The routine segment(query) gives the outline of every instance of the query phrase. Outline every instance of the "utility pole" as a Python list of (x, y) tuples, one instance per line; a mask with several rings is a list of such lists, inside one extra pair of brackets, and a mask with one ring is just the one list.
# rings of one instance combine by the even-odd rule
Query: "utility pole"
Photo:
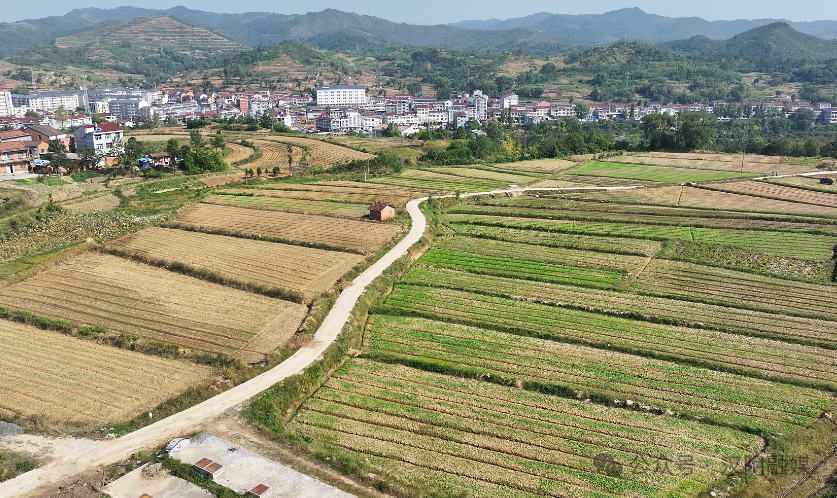
[(365, 172), (364, 173), (364, 182), (368, 181), (367, 180), (367, 176), (369, 172), (369, 165), (370, 160), (368, 158), (367, 163), (367, 168)]

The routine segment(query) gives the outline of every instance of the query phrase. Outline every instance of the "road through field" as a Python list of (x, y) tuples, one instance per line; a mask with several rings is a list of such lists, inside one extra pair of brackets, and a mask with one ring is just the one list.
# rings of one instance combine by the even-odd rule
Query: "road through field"
[[(191, 434), (197, 426), (222, 414), (228, 409), (244, 402), (288, 377), (301, 372), (318, 359), (328, 346), (335, 340), (347, 321), (354, 306), (369, 284), (397, 260), (407, 253), (408, 249), (422, 237), (428, 224), (419, 206), (427, 198), (419, 198), (408, 202), (406, 208), (412, 220), (412, 228), (406, 237), (353, 281), (352, 285), (343, 291), (315, 335), (311, 345), (301, 348), (292, 356), (269, 371), (193, 407), (115, 440), (95, 441), (84, 439), (58, 438), (30, 435), (8, 437), (0, 441), (0, 449), (28, 452), (39, 452), (50, 461), (43, 466), (0, 484), (0, 498), (8, 498), (24, 496), (40, 488), (64, 481), (90, 469), (109, 465), (128, 458), (135, 452), (161, 445), (172, 438)], [(465, 194), (460, 196), (465, 197), (492, 194), (504, 194), (508, 192), (578, 190), (622, 190), (636, 187), (587, 187), (583, 189), (575, 188), (522, 188)]]

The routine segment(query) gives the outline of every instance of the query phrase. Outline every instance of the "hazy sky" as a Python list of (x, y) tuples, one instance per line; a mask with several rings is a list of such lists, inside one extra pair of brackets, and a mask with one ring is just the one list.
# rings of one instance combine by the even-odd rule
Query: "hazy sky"
[(704, 0), (700, 1), (666, 0), (596, 0), (581, 2), (546, 0), (525, 0), (513, 2), (506, 0), (484, 0), (476, 2), (453, 2), (438, 0), (415, 2), (383, 0), (329, 0), (317, 2), (246, 0), (231, 1), (227, 0), (177, 0), (173, 3), (162, 0), (82, 0), (69, 3), (63, 0), (41, 0), (36, 7), (20, 0), (4, 0), (5, 7), (0, 14), (0, 23), (63, 14), (75, 7), (98, 7), (105, 8), (126, 5), (165, 9), (177, 5), (213, 12), (240, 12), (253, 11), (295, 14), (332, 8), (356, 13), (373, 15), (394, 21), (418, 24), (448, 23), (468, 19), (479, 19), (519, 17), (538, 12), (562, 13), (567, 14), (600, 13), (627, 7), (638, 7), (649, 13), (675, 17), (694, 16), (712, 20), (729, 19), (779, 18), (796, 21), (807, 21), (837, 18), (833, 0), (800, 0), (793, 2), (774, 0)]

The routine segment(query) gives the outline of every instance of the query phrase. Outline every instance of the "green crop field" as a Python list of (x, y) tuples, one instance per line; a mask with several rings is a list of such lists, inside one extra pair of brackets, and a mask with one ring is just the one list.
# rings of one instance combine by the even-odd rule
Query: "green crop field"
[(368, 205), (336, 202), (321, 201), (255, 196), (229, 195), (212, 195), (203, 201), (208, 203), (229, 205), (264, 209), (304, 213), (309, 214), (321, 214), (359, 218), (368, 215)]
[[(332, 364), (337, 370), (317, 382), (308, 376), (273, 398), (278, 411), (261, 414), (258, 420), (279, 421), (280, 432), (301, 452), (391, 496), (410, 498), (432, 496), (697, 498), (704, 496), (779, 496), (799, 479), (828, 479), (810, 470), (837, 445), (837, 425), (830, 423), (837, 387), (837, 286), (834, 282), (837, 227), (830, 208), (672, 185), (622, 194), (540, 192), (520, 197), (493, 196), (433, 202), (432, 242), (373, 301), (352, 336), (351, 357)], [(526, 181), (535, 175), (483, 165), (416, 170), (378, 181), (436, 191), (480, 191)], [(674, 182), (722, 180), (740, 176), (726, 171), (595, 163), (570, 171), (594, 180)], [(778, 480), (757, 471), (756, 463), (780, 455), (803, 462)], [(295, 405), (296, 386), (321, 386)], [(690, 472), (662, 472), (684, 462), (690, 462)]]
[(746, 177), (752, 177), (752, 174), (730, 172), (725, 171), (702, 170), (629, 164), (620, 164), (601, 162), (593, 162), (571, 170), (572, 175), (618, 178), (629, 180), (639, 180), (672, 183), (695, 182), (725, 180)]
[(814, 345), (830, 349), (837, 349), (837, 335), (830, 331), (836, 324), (822, 320), (750, 310), (637, 294), (523, 280), (512, 278), (476, 274), (458, 270), (418, 264), (405, 273), (402, 282), (412, 285), (447, 288), (513, 298), (521, 296), (546, 304), (559, 302), (563, 306), (626, 317), (634, 317), (645, 321), (671, 324), (695, 328), (708, 329), (769, 338), (787, 342)]
[[(760, 438), (736, 430), (703, 425), (673, 417), (663, 417), (533, 393), (518, 389), (359, 359), (349, 361), (305, 404), (288, 428), (293, 435), (310, 442), (312, 452), (348, 461), (364, 462), (364, 470), (412, 493), (408, 496), (473, 496), (522, 497), (548, 496), (657, 498), (692, 495), (737, 466), (729, 463), (746, 461), (759, 451)], [(661, 462), (672, 463), (672, 472), (652, 469)], [(611, 468), (600, 464), (607, 457), (619, 466)]]

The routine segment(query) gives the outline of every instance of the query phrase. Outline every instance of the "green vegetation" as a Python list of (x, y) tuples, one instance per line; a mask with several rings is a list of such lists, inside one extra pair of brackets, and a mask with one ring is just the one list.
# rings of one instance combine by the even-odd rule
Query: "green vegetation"
[(650, 166), (616, 163), (592, 162), (572, 170), (572, 174), (588, 176), (598, 176), (631, 179), (653, 181), (667, 183), (700, 182), (704, 181), (725, 180), (744, 177), (751, 177), (751, 174), (738, 173), (704, 170)]
[(27, 457), (6, 451), (0, 451), (0, 482), (8, 480), (38, 467), (37, 461)]

